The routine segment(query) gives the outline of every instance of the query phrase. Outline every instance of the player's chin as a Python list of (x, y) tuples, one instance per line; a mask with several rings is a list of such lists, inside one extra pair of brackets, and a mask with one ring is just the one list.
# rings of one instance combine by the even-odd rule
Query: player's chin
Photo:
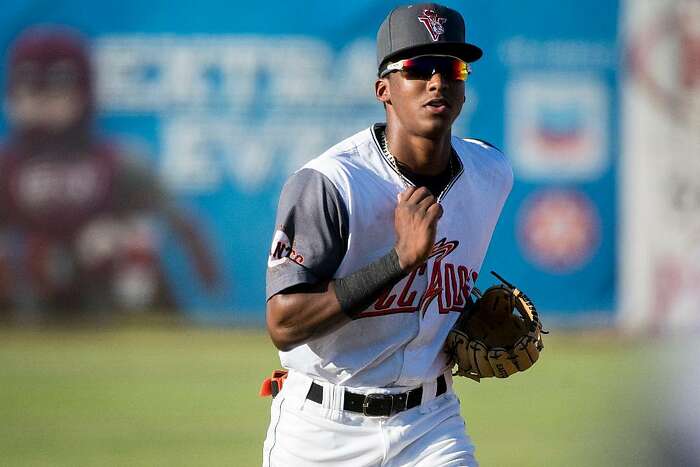
[(443, 115), (432, 115), (421, 120), (420, 130), (420, 134), (427, 138), (435, 138), (440, 137), (450, 130), (455, 119), (453, 116)]

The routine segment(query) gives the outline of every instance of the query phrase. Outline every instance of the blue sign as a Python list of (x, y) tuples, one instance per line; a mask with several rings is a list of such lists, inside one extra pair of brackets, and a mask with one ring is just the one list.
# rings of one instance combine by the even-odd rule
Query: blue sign
[[(100, 130), (139, 147), (179, 205), (196, 213), (212, 246), (225, 279), (213, 295), (198, 284), (186, 256), (167, 235), (162, 246), (168, 275), (179, 302), (193, 317), (224, 322), (263, 322), (265, 261), (274, 229), (274, 218), (280, 187), (289, 174), (339, 140), (384, 119), (383, 107), (374, 99), (373, 86), (376, 72), (374, 36), (383, 18), (397, 2), (367, 1), (332, 4), (316, 1), (294, 4), (282, 2), (257, 6), (215, 0), (150, 2), (147, 10), (137, 1), (104, 2), (64, 1), (59, 8), (43, 11), (14, 0), (6, 1), (0, 21), (0, 44), (4, 50), (24, 27), (37, 23), (65, 24), (81, 31), (90, 38), (95, 67)], [(486, 56), (474, 65), (467, 89), (467, 103), (453, 133), (483, 139), (502, 149), (514, 164), (516, 183), (496, 231), (481, 276), (482, 288), (490, 284), (486, 271), (494, 269), (529, 293), (540, 309), (574, 317), (594, 312), (612, 317), (616, 293), (616, 162), (618, 151), (617, 1), (594, 0), (584, 3), (568, 0), (540, 5), (529, 2), (480, 0), (467, 2), (444, 2), (464, 13), (469, 41), (482, 46)]]

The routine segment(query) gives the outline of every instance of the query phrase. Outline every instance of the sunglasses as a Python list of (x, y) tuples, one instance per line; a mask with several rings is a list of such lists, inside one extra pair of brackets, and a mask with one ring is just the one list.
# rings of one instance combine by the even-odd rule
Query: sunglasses
[(388, 64), (385, 70), (380, 75), (380, 79), (394, 71), (401, 71), (407, 79), (430, 80), (435, 73), (439, 73), (446, 79), (457, 81), (466, 81), (468, 76), (471, 72), (471, 65), (455, 57), (450, 56), (428, 55), (424, 55), (398, 61), (398, 62)]

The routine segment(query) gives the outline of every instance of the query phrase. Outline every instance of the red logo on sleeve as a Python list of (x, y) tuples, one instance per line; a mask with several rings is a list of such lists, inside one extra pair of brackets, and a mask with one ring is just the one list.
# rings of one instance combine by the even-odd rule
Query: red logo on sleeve
[(304, 257), (294, 249), (292, 243), (286, 234), (281, 230), (277, 230), (273, 238), (268, 260), (268, 267), (271, 268), (279, 265), (289, 260), (299, 264), (304, 264)]

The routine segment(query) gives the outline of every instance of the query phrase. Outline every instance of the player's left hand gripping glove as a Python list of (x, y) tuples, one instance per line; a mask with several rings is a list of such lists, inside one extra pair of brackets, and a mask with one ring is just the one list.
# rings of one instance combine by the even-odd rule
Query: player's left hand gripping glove
[(472, 292), (477, 298), (476, 302), (463, 314), (449, 334), (445, 346), (446, 351), (457, 366), (456, 375), (468, 377), (478, 382), (483, 377), (505, 378), (515, 373), (530, 368), (538, 359), (543, 348), (542, 337), (542, 326), (534, 305), (526, 295), (498, 275), (492, 272), (503, 284), (489, 287), (482, 295), (475, 287)]

